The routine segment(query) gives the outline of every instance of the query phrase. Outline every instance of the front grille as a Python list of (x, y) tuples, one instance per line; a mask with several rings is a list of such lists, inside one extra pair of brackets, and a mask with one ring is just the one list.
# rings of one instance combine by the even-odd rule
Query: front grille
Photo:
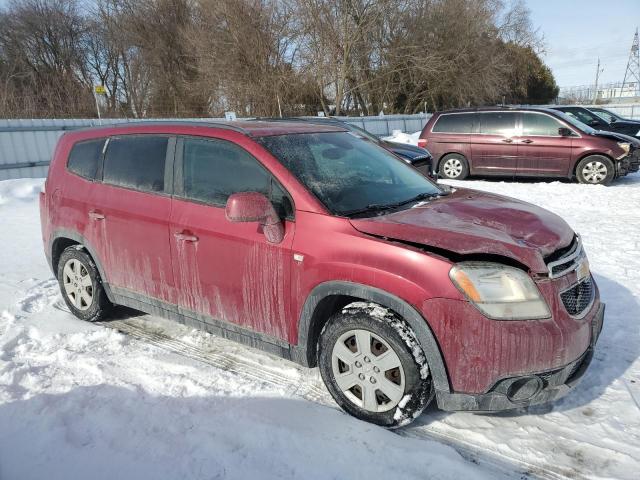
[(581, 261), (584, 254), (580, 237), (577, 234), (569, 246), (558, 250), (546, 258), (547, 265), (549, 272), (549, 277), (554, 278), (559, 277), (576, 269)]
[(582, 315), (592, 302), (594, 295), (594, 284), (591, 276), (588, 277), (560, 294), (564, 306), (568, 313), (573, 316), (578, 316)]

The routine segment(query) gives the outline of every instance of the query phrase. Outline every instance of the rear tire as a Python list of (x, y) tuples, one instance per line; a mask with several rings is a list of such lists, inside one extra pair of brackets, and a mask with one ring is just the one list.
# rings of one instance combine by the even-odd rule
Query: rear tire
[(57, 276), (62, 296), (70, 311), (79, 319), (94, 322), (103, 318), (113, 307), (106, 294), (97, 267), (91, 258), (81, 245), (72, 245), (63, 251), (58, 262)]
[(318, 362), (321, 375), (327, 388), (340, 407), (348, 413), (359, 419), (390, 428), (400, 427), (414, 421), (432, 400), (434, 391), (425, 356), (411, 328), (392, 311), (375, 304), (357, 302), (347, 306), (340, 312), (332, 316), (323, 330), (319, 342), (319, 357)]
[(591, 155), (581, 160), (576, 167), (576, 176), (579, 183), (597, 185), (609, 185), (615, 177), (615, 168), (613, 162), (607, 157), (600, 155)]
[(465, 157), (459, 154), (448, 154), (440, 160), (439, 167), (439, 174), (441, 178), (456, 180), (464, 180), (469, 174), (469, 167), (468, 162)]

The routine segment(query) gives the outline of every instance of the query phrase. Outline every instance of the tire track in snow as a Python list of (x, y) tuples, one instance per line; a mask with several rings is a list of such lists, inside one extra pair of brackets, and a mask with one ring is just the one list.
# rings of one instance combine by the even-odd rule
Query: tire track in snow
[[(296, 373), (292, 375), (283, 375), (279, 368), (271, 368), (263, 363), (247, 359), (240, 355), (227, 351), (217, 351), (190, 344), (157, 329), (149, 329), (141, 317), (133, 317), (123, 320), (114, 320), (99, 322), (99, 324), (176, 354), (237, 375), (252, 381), (263, 382), (284, 390), (295, 396), (339, 410), (337, 406), (319, 379), (314, 377), (312, 371), (291, 362), (287, 362)], [(505, 455), (493, 449), (482, 447), (466, 441), (462, 438), (431, 430), (427, 427), (393, 430), (400, 436), (425, 439), (443, 443), (455, 449), (462, 457), (471, 462), (492, 467), (522, 479), (535, 478), (554, 480), (570, 478), (575, 479), (587, 478), (574, 471), (555, 471), (549, 468), (531, 464), (523, 460)], [(211, 335), (212, 339), (221, 343), (237, 344)], [(268, 354), (259, 351), (259, 354), (271, 358)], [(280, 358), (274, 362), (284, 362)]]

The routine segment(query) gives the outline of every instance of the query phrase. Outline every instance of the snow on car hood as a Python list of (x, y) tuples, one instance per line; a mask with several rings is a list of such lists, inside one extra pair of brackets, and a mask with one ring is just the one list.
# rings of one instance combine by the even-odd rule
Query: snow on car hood
[(454, 193), (408, 209), (375, 217), (351, 219), (351, 224), (360, 232), (396, 240), (409, 242), (446, 250), (460, 255), (475, 254), (494, 254), (511, 258), (527, 266), (535, 273), (547, 273), (544, 258), (556, 250), (570, 244), (575, 234), (562, 218), (540, 207), (508, 197), (465, 189), (458, 189)]

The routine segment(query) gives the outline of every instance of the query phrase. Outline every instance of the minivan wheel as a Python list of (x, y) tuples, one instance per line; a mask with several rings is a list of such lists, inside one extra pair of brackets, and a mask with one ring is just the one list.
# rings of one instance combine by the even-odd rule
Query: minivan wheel
[(580, 160), (576, 169), (576, 175), (579, 182), (585, 184), (596, 184), (607, 185), (611, 183), (615, 175), (614, 163), (606, 157), (599, 155), (592, 155)]
[(65, 249), (59, 258), (57, 275), (61, 293), (70, 311), (78, 318), (88, 321), (96, 321), (104, 317), (113, 306), (108, 298), (102, 284), (99, 273), (92, 259), (80, 245), (74, 245)]
[(462, 155), (456, 154), (448, 154), (440, 161), (439, 168), (439, 173), (441, 177), (449, 179), (462, 180), (466, 178), (469, 174), (469, 168), (467, 160)]
[(376, 304), (357, 302), (349, 305), (331, 317), (322, 332), (319, 342), (319, 369), (325, 384), (338, 405), (348, 413), (360, 419), (383, 426), (393, 428), (408, 424), (420, 414), (433, 398), (434, 392), (426, 358), (411, 328), (393, 312)]

